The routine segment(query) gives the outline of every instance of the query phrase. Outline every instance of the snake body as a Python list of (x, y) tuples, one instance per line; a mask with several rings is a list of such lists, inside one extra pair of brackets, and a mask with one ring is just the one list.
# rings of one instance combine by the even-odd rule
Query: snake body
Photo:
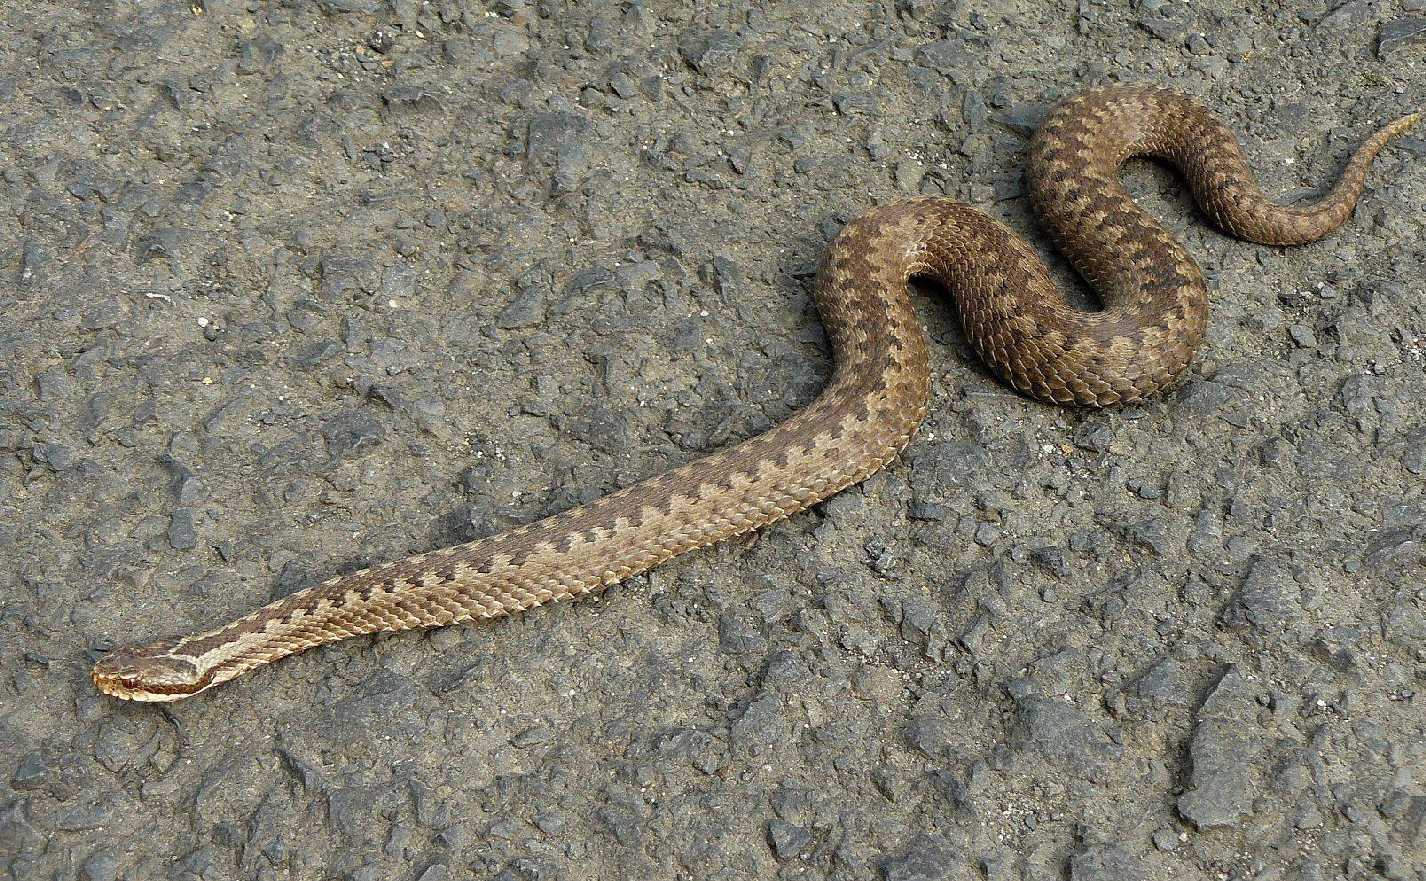
[(1034, 208), (1060, 249), (1096, 291), (1105, 308), (1090, 313), (1069, 306), (1033, 249), (1010, 230), (974, 208), (941, 198), (914, 198), (871, 210), (847, 224), (828, 251), (815, 290), (816, 303), (836, 358), (833, 377), (815, 401), (765, 433), (564, 513), (485, 538), (333, 578), (206, 632), (110, 652), (94, 666), (93, 681), (103, 693), (137, 701), (169, 701), (195, 694), (295, 652), (357, 635), (493, 618), (599, 590), (685, 552), (764, 526), (808, 507), (880, 470), (905, 446), (928, 410), (929, 377), (926, 343), (907, 291), (908, 278), (927, 277), (953, 292), (967, 337), (982, 359), (1006, 382), (1029, 396), (1060, 404), (1103, 406), (1137, 401), (1173, 382), (1187, 366), (1205, 331), (1208, 299), (1202, 274), (1186, 250), (1128, 195), (1118, 176), (1125, 159), (1141, 155), (1163, 159), (1180, 168), (1201, 208), (1218, 227), (1241, 238), (1278, 246), (1312, 241), (1340, 226), (1352, 213), (1371, 161), (1387, 141), (1419, 120), (1416, 113), (1385, 125), (1356, 150), (1335, 188), (1314, 204), (1277, 206), (1260, 191), (1233, 135), (1200, 103), (1175, 91), (1145, 86), (1113, 86), (1089, 90), (1055, 107), (1033, 139), (1027, 177)]

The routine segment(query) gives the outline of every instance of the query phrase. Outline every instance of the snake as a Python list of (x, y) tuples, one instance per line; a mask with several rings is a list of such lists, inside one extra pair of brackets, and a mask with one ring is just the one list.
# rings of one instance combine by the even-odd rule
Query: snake
[(765, 432), (572, 509), (489, 536), (331, 578), (213, 629), (108, 652), (93, 667), (92, 682), (104, 694), (129, 700), (167, 702), (194, 695), (299, 651), (356, 636), (494, 618), (601, 590), (684, 553), (745, 533), (800, 512), (884, 468), (906, 446), (929, 410), (930, 380), (927, 343), (908, 290), (910, 280), (927, 280), (952, 294), (967, 342), (1002, 381), (1030, 398), (1075, 408), (1137, 403), (1176, 382), (1205, 335), (1210, 297), (1196, 261), (1159, 221), (1135, 202), (1121, 180), (1121, 167), (1132, 157), (1155, 158), (1178, 168), (1203, 214), (1222, 231), (1241, 239), (1276, 247), (1312, 242), (1340, 227), (1353, 213), (1372, 161), (1387, 142), (1421, 120), (1419, 111), (1387, 123), (1355, 149), (1333, 189), (1312, 202), (1279, 204), (1263, 193), (1235, 136), (1203, 103), (1183, 93), (1149, 84), (1115, 84), (1087, 89), (1054, 106), (1030, 139), (1025, 188), (1041, 226), (1100, 300), (1098, 310), (1072, 306), (1033, 247), (1005, 225), (974, 207), (943, 197), (913, 197), (869, 209), (845, 224), (824, 255), (812, 293), (835, 360), (831, 377), (814, 400)]

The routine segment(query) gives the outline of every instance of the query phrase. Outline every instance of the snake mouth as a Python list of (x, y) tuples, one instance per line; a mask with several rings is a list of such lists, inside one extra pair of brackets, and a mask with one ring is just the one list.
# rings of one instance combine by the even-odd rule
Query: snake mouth
[(120, 699), (143, 702), (172, 702), (204, 690), (212, 684), (212, 672), (200, 675), (195, 665), (190, 661), (166, 655), (145, 655), (122, 650), (111, 653), (98, 661), (92, 671), (92, 679), (97, 689), (103, 693)]

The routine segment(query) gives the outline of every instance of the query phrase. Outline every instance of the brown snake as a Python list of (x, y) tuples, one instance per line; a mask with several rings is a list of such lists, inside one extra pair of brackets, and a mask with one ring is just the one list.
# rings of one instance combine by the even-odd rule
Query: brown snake
[(1121, 165), (1134, 155), (1161, 158), (1180, 168), (1201, 208), (1218, 226), (1237, 237), (1269, 245), (1305, 244), (1334, 230), (1351, 215), (1373, 158), (1388, 140), (1418, 122), (1419, 112), (1391, 122), (1359, 146), (1332, 192), (1308, 206), (1278, 207), (1261, 192), (1232, 133), (1195, 100), (1173, 91), (1146, 86), (1114, 86), (1087, 91), (1054, 108), (1033, 139), (1027, 177), (1034, 208), (1061, 250), (1096, 291), (1105, 309), (1091, 313), (1068, 306), (1037, 254), (1013, 232), (975, 209), (942, 198), (916, 198), (874, 209), (850, 222), (833, 243), (816, 285), (815, 299), (837, 360), (833, 378), (814, 402), (765, 433), (587, 504), (497, 535), (344, 575), (288, 596), (218, 629), (109, 653), (93, 667), (93, 683), (106, 694), (139, 701), (175, 701), (307, 648), (359, 635), (497, 617), (556, 600), (579, 597), (649, 569), (674, 556), (766, 525), (812, 505), (878, 471), (901, 451), (928, 411), (929, 377), (926, 341), (906, 289), (910, 277), (927, 277), (954, 293), (967, 339), (999, 377), (1027, 395), (1054, 403), (1101, 406), (1134, 402), (1172, 383), (1187, 366), (1204, 333), (1209, 299), (1200, 269), (1158, 221), (1134, 203), (1118, 178)]

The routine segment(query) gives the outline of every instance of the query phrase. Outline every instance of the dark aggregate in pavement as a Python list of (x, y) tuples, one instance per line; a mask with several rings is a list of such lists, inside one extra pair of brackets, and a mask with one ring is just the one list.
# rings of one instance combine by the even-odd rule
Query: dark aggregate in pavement
[(961, 2), (690, 4), (553, 0), (223, 0), (17, 3), (0, 8), (0, 562), (0, 869), (16, 879), (682, 879), (1426, 879), (1426, 138), (1416, 133), (1384, 152), (1353, 222), (1326, 242), (1287, 251), (1235, 242), (1204, 226), (1172, 174), (1137, 164), (1126, 180), (1198, 256), (1216, 291), (1211, 333), (1189, 376), (1160, 401), (1107, 413), (1065, 412), (1016, 397), (975, 364), (939, 291), (919, 299), (936, 355), (933, 412), (909, 451), (882, 475), (758, 536), (687, 556), (594, 599), (491, 624), (359, 639), (309, 653), (166, 709), (97, 696), (87, 669), (106, 648), (206, 627), (335, 573), (487, 533), (569, 507), (766, 428), (815, 396), (831, 365), (809, 292), (819, 254), (848, 217), (909, 192), (968, 199), (1033, 235), (1020, 178), (1027, 137), (1052, 103), (1092, 82), (1150, 79), (1204, 97), (1242, 137), (1267, 187), (1295, 198), (1317, 192), (1376, 123), (1426, 103), (1426, 7), (1420, 0)]

